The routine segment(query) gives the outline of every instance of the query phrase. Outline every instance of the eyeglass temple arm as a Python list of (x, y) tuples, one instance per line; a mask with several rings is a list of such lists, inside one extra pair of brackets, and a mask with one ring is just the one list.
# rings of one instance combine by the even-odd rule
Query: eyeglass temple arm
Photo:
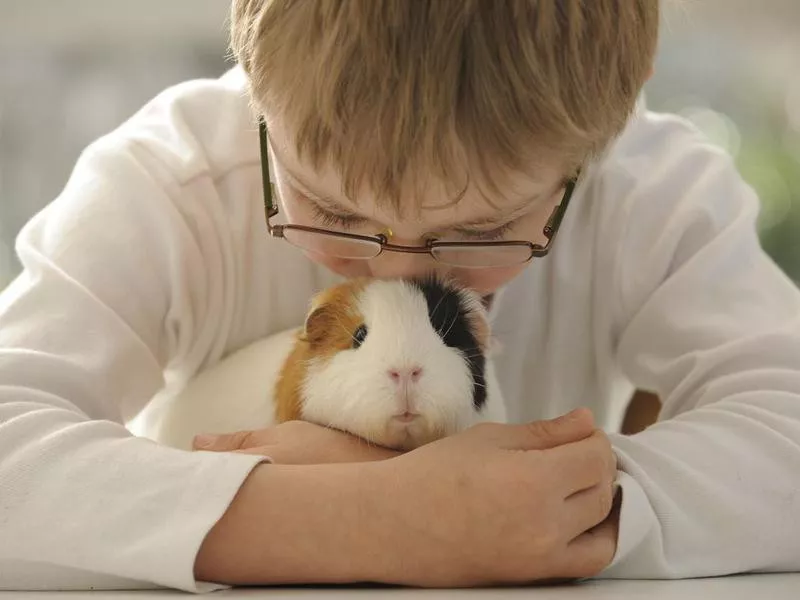
[(575, 187), (577, 183), (578, 176), (569, 180), (563, 199), (560, 203), (554, 210), (550, 216), (544, 228), (544, 233), (548, 240), (548, 246), (559, 229)]
[(272, 218), (277, 212), (276, 208), (273, 203), (272, 190), (272, 184), (270, 176), (270, 172), (268, 156), (268, 152), (267, 131), (265, 122), (263, 118), (259, 118), (260, 157), (261, 163), (263, 195), (266, 218)]

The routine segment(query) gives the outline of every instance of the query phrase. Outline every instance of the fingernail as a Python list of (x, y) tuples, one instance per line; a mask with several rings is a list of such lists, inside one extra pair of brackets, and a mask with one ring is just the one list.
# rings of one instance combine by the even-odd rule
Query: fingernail
[(212, 446), (216, 440), (215, 436), (208, 434), (201, 434), (194, 437), (193, 442), (193, 446), (196, 448), (204, 448)]

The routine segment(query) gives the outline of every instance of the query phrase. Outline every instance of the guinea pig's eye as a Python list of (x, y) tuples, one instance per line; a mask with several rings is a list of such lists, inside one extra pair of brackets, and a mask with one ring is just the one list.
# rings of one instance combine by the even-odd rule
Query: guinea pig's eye
[(353, 348), (357, 348), (361, 346), (365, 339), (367, 335), (367, 330), (366, 325), (362, 324), (355, 331), (352, 336), (353, 340)]

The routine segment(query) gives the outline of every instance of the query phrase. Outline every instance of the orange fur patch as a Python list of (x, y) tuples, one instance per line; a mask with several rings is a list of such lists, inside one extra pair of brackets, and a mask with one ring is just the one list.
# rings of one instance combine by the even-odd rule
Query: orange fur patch
[(453, 279), (448, 278), (442, 280), (445, 285), (459, 295), (462, 305), (471, 306), (469, 302), (465, 302), (466, 297), (472, 297), (479, 306), (472, 307), (465, 312), (465, 318), (469, 325), (470, 330), (474, 334), (478, 347), (483, 354), (487, 354), (490, 344), (490, 339), (491, 333), (488, 321), (488, 307), (484, 299), (474, 292), (466, 290), (463, 286)]
[(300, 419), (300, 391), (305, 375), (304, 361), (307, 359), (305, 349), (301, 343), (298, 336), (297, 340), (282, 369), (275, 388), (275, 399), (276, 407), (275, 414), (277, 423)]
[(479, 348), (484, 355), (487, 354), (490, 343), (490, 331), (488, 322), (485, 316), (477, 311), (471, 311), (465, 316), (470, 325), (470, 328), (474, 334)]
[(367, 278), (356, 278), (324, 290), (314, 297), (302, 331), (298, 335), (295, 345), (285, 362), (275, 388), (276, 418), (278, 423), (302, 418), (302, 387), (306, 377), (309, 362), (315, 359), (328, 359), (337, 353), (351, 347), (353, 341), (352, 334), (364, 321), (356, 306), (358, 296), (367, 284)]

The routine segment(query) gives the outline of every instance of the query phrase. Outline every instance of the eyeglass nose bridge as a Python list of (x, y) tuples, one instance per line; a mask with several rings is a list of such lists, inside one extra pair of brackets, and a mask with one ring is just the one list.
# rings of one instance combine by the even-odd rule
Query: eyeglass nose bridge
[(380, 243), (381, 253), (385, 251), (412, 254), (427, 254), (432, 255), (432, 249), (434, 244), (434, 240), (429, 240), (423, 245), (410, 246), (408, 245), (394, 244), (389, 241), (393, 234), (391, 229), (387, 228), (375, 236)]

